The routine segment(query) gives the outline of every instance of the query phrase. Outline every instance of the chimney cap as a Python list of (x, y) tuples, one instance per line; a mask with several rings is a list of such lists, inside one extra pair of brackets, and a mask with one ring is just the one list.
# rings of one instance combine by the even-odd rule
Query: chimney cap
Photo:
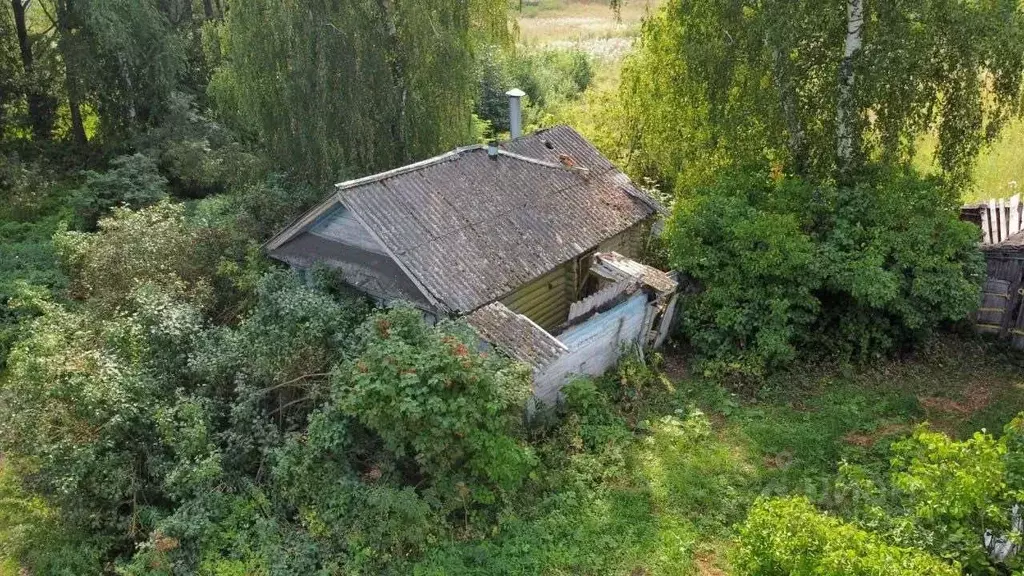
[(522, 97), (527, 94), (521, 90), (517, 88), (513, 88), (506, 92), (506, 96), (513, 97)]

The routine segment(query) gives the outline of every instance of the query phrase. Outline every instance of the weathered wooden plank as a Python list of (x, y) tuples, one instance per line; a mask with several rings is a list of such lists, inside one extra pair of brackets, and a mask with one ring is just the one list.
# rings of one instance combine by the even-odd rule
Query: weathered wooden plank
[(1010, 237), (1021, 231), (1021, 214), (1020, 210), (1021, 206), (1021, 194), (1016, 194), (1010, 197)]
[(989, 223), (989, 211), (987, 205), (984, 205), (979, 208), (981, 218), (982, 240), (982, 244), (993, 244), (992, 229)]
[(997, 243), (1001, 240), (999, 232), (1000, 228), (999, 227), (998, 214), (996, 206), (996, 202), (994, 198), (988, 200), (988, 215), (990, 219), (990, 229), (993, 230), (992, 239), (991, 243)]
[(999, 198), (999, 219), (1001, 220), (999, 223), (999, 231), (1003, 237), (999, 240), (1001, 241), (1010, 238), (1010, 225), (1009, 208), (1005, 199)]
[(568, 313), (568, 322), (582, 316), (614, 299), (637, 283), (629, 280), (623, 280), (612, 284), (580, 301), (571, 304)]
[(666, 307), (661, 319), (661, 323), (658, 329), (658, 334), (653, 345), (654, 348), (660, 348), (669, 335), (675, 316), (675, 311), (678, 299), (678, 294), (674, 294)]

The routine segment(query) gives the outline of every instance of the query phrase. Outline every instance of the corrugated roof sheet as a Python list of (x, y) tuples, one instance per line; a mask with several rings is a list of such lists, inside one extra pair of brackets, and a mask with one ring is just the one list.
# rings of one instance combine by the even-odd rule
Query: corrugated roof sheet
[(453, 312), (469, 312), (498, 298), (654, 214), (659, 208), (656, 202), (639, 189), (572, 128), (559, 126), (502, 144), (502, 150), (526, 159), (502, 153), (492, 160), (484, 147), (469, 147), (419, 165), (338, 186), (340, 200), (362, 219), (407, 271), (436, 299)]
[(546, 366), (563, 354), (568, 351), (567, 347), (547, 332), (524, 316), (514, 312), (499, 302), (494, 302), (477, 310), (466, 317), (467, 322), (478, 331), (481, 337), (506, 354), (539, 370)]

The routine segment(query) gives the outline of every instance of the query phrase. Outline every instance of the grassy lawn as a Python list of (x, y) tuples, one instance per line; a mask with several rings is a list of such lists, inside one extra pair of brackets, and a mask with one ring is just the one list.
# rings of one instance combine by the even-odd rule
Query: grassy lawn
[(828, 508), (833, 480), (842, 459), (884, 472), (892, 443), (923, 423), (961, 438), (982, 427), (997, 433), (1024, 405), (1024, 356), (972, 339), (943, 337), (912, 356), (861, 369), (826, 366), (804, 367), (774, 378), (757, 391), (733, 391), (686, 374), (682, 359), (669, 356), (666, 361), (667, 385), (648, 387), (641, 397), (613, 402), (599, 400), (617, 394), (615, 377), (598, 386), (606, 395), (584, 401), (564, 422), (549, 432), (551, 440), (539, 449), (548, 476), (537, 480), (543, 488), (501, 515), (500, 528), (488, 541), (453, 543), (418, 566), (422, 574), (540, 574), (727, 575), (734, 525), (742, 521), (751, 503), (760, 495), (802, 494)]

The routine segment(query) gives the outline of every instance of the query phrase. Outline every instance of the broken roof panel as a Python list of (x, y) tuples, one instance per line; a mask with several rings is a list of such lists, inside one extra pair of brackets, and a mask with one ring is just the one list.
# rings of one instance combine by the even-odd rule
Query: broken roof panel
[(615, 281), (619, 281), (634, 278), (658, 292), (665, 293), (675, 292), (678, 286), (677, 282), (666, 272), (628, 258), (616, 252), (596, 253), (594, 257), (595, 265), (592, 270)]
[[(485, 147), (468, 147), (416, 164), (339, 185), (334, 203), (344, 203), (402, 266), (432, 297), (450, 311), (467, 313), (495, 300), (653, 215), (661, 206), (633, 184), (579, 134), (567, 126), (559, 126), (502, 144), (500, 154), (491, 159)], [(267, 244), (272, 251), (304, 228), (308, 215)], [(327, 201), (313, 211), (329, 209), (333, 202)]]
[(515, 313), (500, 302), (494, 302), (479, 309), (466, 317), (467, 322), (478, 332), (483, 339), (489, 342), (506, 354), (539, 370), (543, 368), (568, 351), (567, 347), (525, 316)]

